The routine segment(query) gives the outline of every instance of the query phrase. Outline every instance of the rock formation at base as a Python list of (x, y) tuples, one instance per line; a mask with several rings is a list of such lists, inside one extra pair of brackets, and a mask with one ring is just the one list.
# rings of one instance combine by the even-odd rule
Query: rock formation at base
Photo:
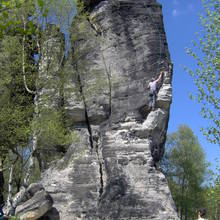
[[(44, 218), (54, 220), (59, 219), (63, 220), (86, 219), (96, 220), (131, 219), (161, 220), (178, 219), (166, 179), (159, 169), (158, 163), (163, 155), (169, 116), (169, 112), (172, 96), (172, 68), (163, 24), (162, 11), (161, 5), (154, 0), (116, 0), (94, 1), (90, 0), (87, 7), (91, 7), (87, 30), (101, 38), (95, 50), (89, 52), (85, 58), (87, 62), (87, 71), (91, 74), (75, 77), (64, 86), (64, 105), (73, 131), (77, 134), (78, 138), (69, 148), (64, 158), (59, 161), (43, 173), (41, 183), (53, 199), (56, 212), (53, 216), (53, 210)], [(152, 111), (148, 108), (148, 94), (147, 85), (153, 76), (158, 76), (160, 70), (164, 70), (165, 73), (158, 93), (156, 110)], [(102, 79), (102, 89), (96, 92), (93, 86), (96, 82), (93, 72), (101, 73)], [(79, 92), (75, 93), (77, 82), (81, 83)], [(67, 95), (67, 91), (72, 89), (72, 93)]]
[(41, 184), (31, 184), (27, 189), (24, 197), (20, 204), (17, 206), (15, 215), (19, 217), (19, 219), (24, 220), (38, 219), (43, 216), (50, 210), (52, 209), (53, 201), (51, 197), (45, 190)]

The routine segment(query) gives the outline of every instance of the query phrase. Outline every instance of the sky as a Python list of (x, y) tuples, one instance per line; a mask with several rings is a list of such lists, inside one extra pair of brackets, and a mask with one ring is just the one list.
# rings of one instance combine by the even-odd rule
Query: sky
[(191, 68), (195, 68), (195, 63), (193, 59), (186, 54), (186, 47), (193, 48), (192, 41), (197, 39), (195, 33), (200, 31), (201, 27), (199, 23), (199, 14), (203, 9), (201, 0), (157, 0), (162, 4), (163, 16), (168, 45), (171, 56), (172, 63), (174, 64), (173, 77), (173, 98), (169, 123), (168, 133), (176, 132), (180, 124), (186, 124), (193, 130), (194, 134), (198, 137), (199, 141), (205, 152), (207, 161), (212, 163), (212, 169), (215, 169), (215, 158), (220, 158), (220, 146), (209, 143), (200, 131), (201, 126), (207, 127), (206, 126), (208, 122), (200, 116), (200, 105), (189, 98), (189, 94), (195, 92), (196, 88), (191, 77), (184, 71), (182, 66), (186, 66)]

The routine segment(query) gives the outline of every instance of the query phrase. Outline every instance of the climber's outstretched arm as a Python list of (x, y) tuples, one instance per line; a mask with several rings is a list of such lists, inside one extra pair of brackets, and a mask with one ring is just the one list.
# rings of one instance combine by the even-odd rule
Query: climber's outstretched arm
[(162, 70), (157, 80), (156, 81), (155, 79), (156, 83), (160, 81), (162, 77), (163, 73), (163, 72)]

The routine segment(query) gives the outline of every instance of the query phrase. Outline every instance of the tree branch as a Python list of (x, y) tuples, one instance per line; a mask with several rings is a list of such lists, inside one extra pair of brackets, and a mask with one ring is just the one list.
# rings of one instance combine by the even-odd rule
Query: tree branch
[(24, 85), (27, 92), (31, 94), (36, 94), (36, 92), (29, 89), (27, 85), (26, 79), (25, 64), (25, 36), (26, 26), (26, 22), (24, 16), (22, 15), (23, 22), (24, 26), (24, 31), (22, 43), (22, 65), (23, 79)]
[(12, 180), (14, 167), (14, 163), (13, 163), (10, 168), (10, 171), (8, 183), (8, 190), (7, 205), (8, 207), (12, 206)]

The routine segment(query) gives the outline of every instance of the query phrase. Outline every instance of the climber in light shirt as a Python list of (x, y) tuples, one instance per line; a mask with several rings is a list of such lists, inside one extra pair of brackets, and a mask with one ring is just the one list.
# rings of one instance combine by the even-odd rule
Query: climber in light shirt
[(156, 103), (157, 89), (157, 85), (160, 80), (161, 80), (163, 73), (163, 71), (160, 71), (160, 74), (158, 78), (157, 79), (153, 78), (151, 80), (149, 84), (148, 85), (148, 89), (150, 90), (149, 93), (149, 107), (153, 110), (155, 110)]

